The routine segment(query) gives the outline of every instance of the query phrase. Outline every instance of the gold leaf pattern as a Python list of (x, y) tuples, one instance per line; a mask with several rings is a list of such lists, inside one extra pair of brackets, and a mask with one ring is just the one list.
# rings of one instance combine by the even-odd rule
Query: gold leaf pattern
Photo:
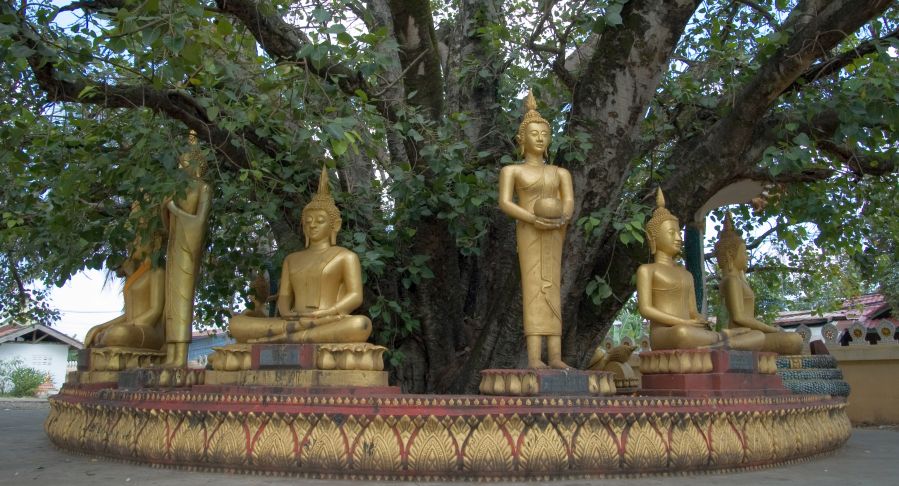
[(688, 414), (681, 420), (675, 421), (671, 428), (670, 443), (669, 467), (680, 470), (686, 470), (707, 465), (709, 461), (709, 455), (708, 442), (694, 421), (693, 416)]
[(296, 448), (296, 442), (290, 418), (285, 419), (281, 416), (274, 416), (266, 423), (262, 425), (262, 430), (252, 447), (251, 459), (254, 465), (278, 468), (288, 468), (297, 463), (295, 452)]
[(167, 422), (167, 413), (163, 411), (153, 411), (149, 415), (140, 437), (141, 446), (147, 458), (154, 461), (164, 460), (167, 450), (167, 441), (168, 437)]
[[(344, 436), (341, 430), (328, 416), (323, 416), (312, 430), (307, 440), (306, 445), (301, 451), (300, 464), (312, 471), (330, 472), (342, 470), (347, 468), (347, 449)], [(375, 425), (374, 421), (370, 427)]]
[[(358, 470), (376, 472), (380, 470), (401, 470), (402, 451), (396, 428), (389, 426), (385, 421), (375, 420), (360, 435), (353, 452), (353, 468)], [(402, 421), (398, 425), (402, 425)]]
[[(149, 462), (188, 466), (238, 468), (250, 466), (258, 469), (335, 476), (359, 474), (382, 478), (482, 478), (553, 477), (688, 470), (768, 465), (831, 450), (847, 441), (851, 428), (843, 401), (816, 397), (758, 397), (718, 399), (650, 398), (609, 399), (607, 404), (623, 412), (587, 411), (582, 407), (599, 403), (591, 399), (491, 397), (487, 400), (474, 398), (374, 397), (272, 397), (273, 402), (306, 406), (362, 406), (363, 413), (272, 413), (257, 405), (262, 396), (104, 390), (100, 392), (66, 388), (50, 401), (52, 407), (44, 427), (52, 442), (63, 448)], [(372, 414), (368, 406), (413, 407), (423, 415)], [(203, 411), (204, 404), (255, 410), (246, 414)], [(149, 405), (166, 401), (165, 411), (126, 406), (138, 402)], [(678, 407), (706, 408), (706, 412), (684, 413)], [(539, 412), (526, 412), (531, 405), (540, 406)]]
[(408, 466), (410, 471), (416, 471), (442, 473), (446, 473), (457, 470), (458, 465), (457, 454), (450, 434), (438, 418), (432, 416), (427, 418), (417, 435), (412, 440), (408, 447)]
[(530, 473), (537, 472), (546, 472), (566, 470), (568, 466), (567, 449), (562, 439), (548, 420), (539, 420), (526, 430), (519, 451), (519, 463), (522, 470)]
[(726, 416), (720, 415), (713, 420), (710, 429), (711, 465), (718, 467), (726, 467), (738, 465), (743, 461), (743, 447), (741, 438)]
[(212, 428), (207, 448), (207, 455), (213, 463), (235, 466), (247, 463), (248, 433), (241, 419), (233, 414), (219, 414), (216, 418), (216, 425)]
[(195, 414), (191, 413), (184, 416), (172, 433), (171, 442), (171, 455), (174, 460), (187, 462), (194, 461), (198, 458), (204, 460), (205, 453), (206, 433), (204, 417), (205, 419), (205, 414)]
[(643, 470), (657, 470), (665, 468), (668, 462), (667, 453), (667, 441), (655, 429), (645, 414), (641, 414), (629, 426), (625, 443), (624, 463), (628, 469)]
[(775, 459), (775, 445), (774, 434), (766, 426), (766, 421), (763, 420), (761, 415), (754, 415), (746, 422), (744, 435), (747, 441), (747, 462), (754, 464), (763, 464)]
[(591, 414), (587, 421), (578, 429), (573, 440), (574, 470), (583, 470), (614, 471), (620, 468), (620, 459), (618, 441), (601, 420), (595, 414)]
[(472, 433), (463, 450), (463, 471), (476, 471), (484, 473), (500, 473), (513, 471), (513, 448), (506, 437), (503, 429), (497, 425), (493, 417), (488, 415), (480, 423)]

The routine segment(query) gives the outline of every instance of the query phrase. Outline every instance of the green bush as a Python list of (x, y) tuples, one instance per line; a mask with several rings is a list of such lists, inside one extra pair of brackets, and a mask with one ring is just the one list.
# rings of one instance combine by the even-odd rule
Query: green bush
[(23, 366), (22, 358), (16, 357), (8, 360), (0, 360), (0, 394), (5, 395), (9, 393), (12, 387), (11, 376), (13, 371)]
[(46, 374), (33, 368), (24, 367), (20, 367), (13, 370), (9, 377), (12, 384), (12, 389), (11, 394), (16, 397), (33, 396), (37, 389), (46, 379)]

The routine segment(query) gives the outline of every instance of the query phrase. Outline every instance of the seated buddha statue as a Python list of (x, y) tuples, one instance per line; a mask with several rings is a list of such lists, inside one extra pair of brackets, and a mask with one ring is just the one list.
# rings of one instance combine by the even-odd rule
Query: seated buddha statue
[(759, 350), (765, 338), (760, 331), (744, 328), (726, 330), (720, 333), (710, 330), (706, 318), (698, 313), (692, 275), (674, 260), (681, 251), (683, 243), (678, 219), (666, 209), (663, 195), (660, 188), (656, 195), (657, 207), (645, 227), (651, 253), (655, 256), (653, 263), (643, 264), (637, 270), (637, 281), (638, 307), (641, 315), (650, 321), (650, 342), (654, 350), (723, 347), (742, 350)]
[(277, 301), (278, 317), (258, 317), (244, 314), (232, 316), (229, 323), (229, 331), (238, 343), (364, 343), (373, 331), (369, 317), (349, 314), (361, 305), (363, 298), (361, 267), (357, 254), (335, 244), (342, 222), (340, 214), (330, 193), (327, 170), (323, 168), (317, 192), (302, 211), (302, 225), (307, 247), (303, 250), (289, 254), (283, 262)]
[(142, 244), (139, 237), (128, 259), (116, 269), (117, 275), (125, 278), (123, 293), (124, 313), (108, 322), (95, 326), (88, 331), (84, 343), (86, 348), (118, 347), (159, 350), (164, 342), (164, 308), (166, 281), (165, 267), (152, 267), (150, 256), (153, 246)]
[(715, 247), (715, 252), (721, 273), (720, 292), (730, 318), (730, 327), (734, 329), (751, 329), (762, 332), (765, 340), (760, 350), (785, 354), (800, 354), (803, 342), (802, 336), (796, 333), (784, 332), (755, 318), (755, 295), (748, 283), (745, 273), (748, 265), (748, 257), (746, 245), (734, 228), (730, 213), (727, 213), (724, 224)]

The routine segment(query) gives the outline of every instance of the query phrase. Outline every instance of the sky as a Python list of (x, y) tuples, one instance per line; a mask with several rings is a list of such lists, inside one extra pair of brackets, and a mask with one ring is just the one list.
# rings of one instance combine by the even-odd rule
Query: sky
[(61, 319), (53, 324), (54, 328), (81, 341), (92, 326), (108, 321), (122, 314), (123, 304), (121, 294), (123, 280), (115, 278), (104, 286), (105, 275), (103, 271), (89, 270), (76, 274), (62, 287), (53, 287), (50, 293), (52, 306), (60, 311)]

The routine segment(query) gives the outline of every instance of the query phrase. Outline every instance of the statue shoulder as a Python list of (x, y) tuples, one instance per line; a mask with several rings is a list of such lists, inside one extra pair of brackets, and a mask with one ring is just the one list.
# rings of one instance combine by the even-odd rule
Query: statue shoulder
[(510, 165), (503, 166), (500, 171), (500, 177), (511, 177), (517, 174), (519, 168), (519, 164), (508, 164)]
[(358, 260), (358, 256), (355, 252), (351, 250), (341, 246), (336, 245), (332, 247), (336, 253), (335, 257), (342, 259), (354, 259)]

